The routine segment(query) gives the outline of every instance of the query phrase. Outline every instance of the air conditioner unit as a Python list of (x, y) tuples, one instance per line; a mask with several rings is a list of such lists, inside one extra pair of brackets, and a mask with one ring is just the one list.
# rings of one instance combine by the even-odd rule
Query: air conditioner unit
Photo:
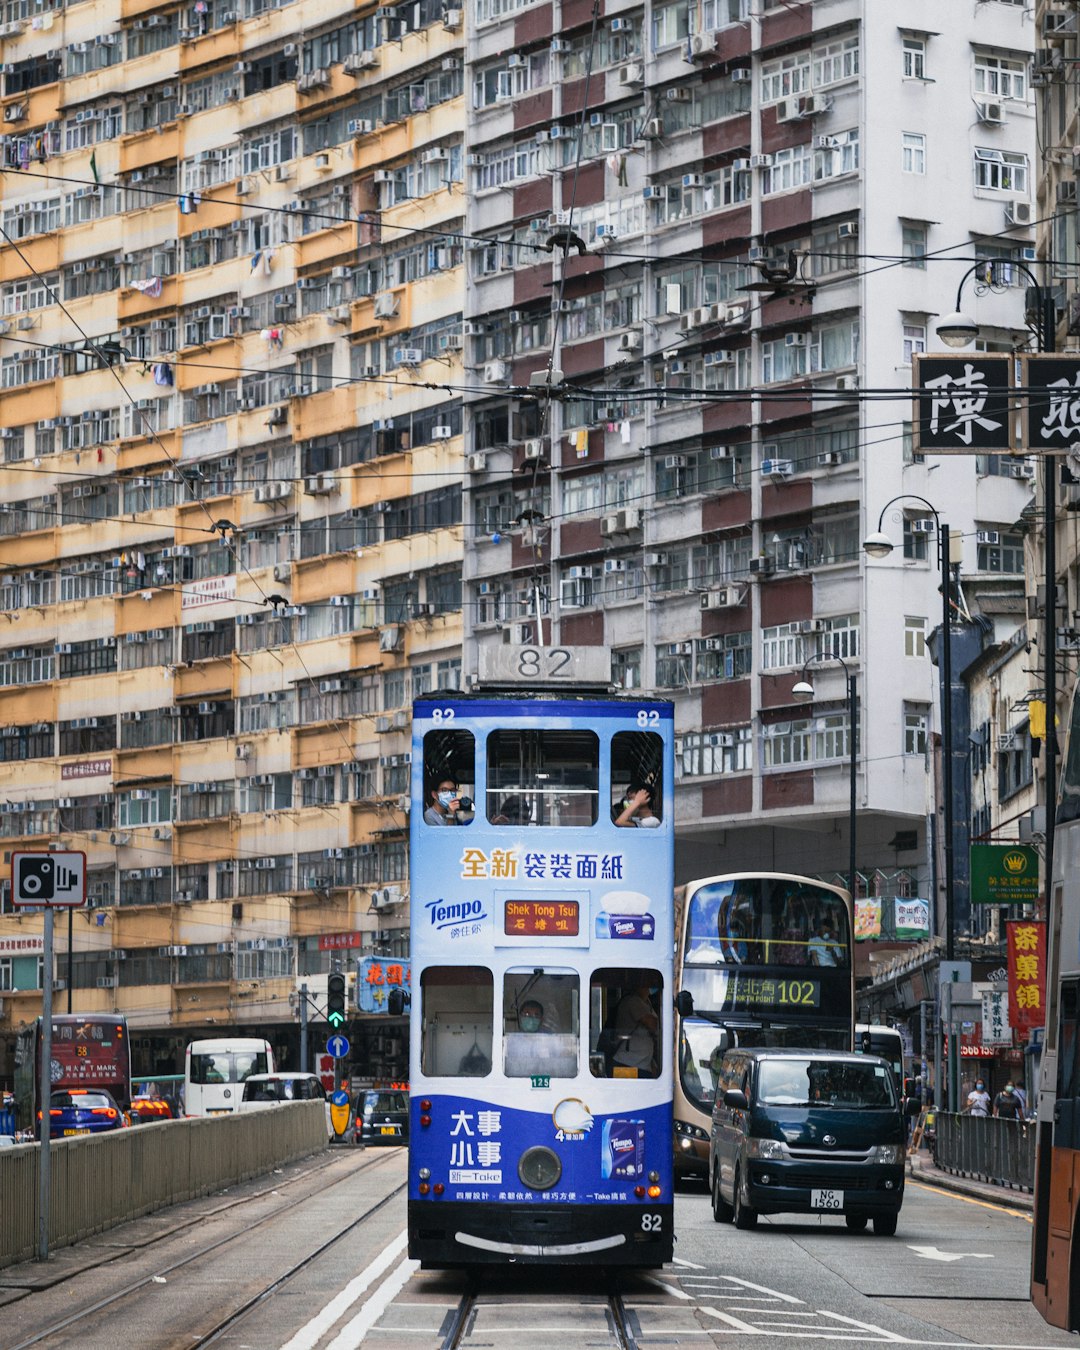
[(455, 31), (461, 27), (463, 19), (463, 10), (455, 8), (446, 10), (443, 15), (443, 27), (449, 31)]
[(733, 587), (721, 587), (714, 591), (702, 593), (699, 598), (701, 610), (723, 609), (738, 606), (741, 602), (742, 598), (737, 588)]
[(772, 167), (773, 157), (771, 154), (759, 153), (750, 156), (749, 165), (750, 169), (762, 169)]
[(751, 574), (759, 576), (767, 576), (772, 574), (775, 569), (774, 559), (769, 556), (760, 556), (749, 560), (749, 570)]
[(817, 462), (820, 467), (833, 467), (838, 466), (843, 463), (843, 454), (838, 451), (822, 452), (817, 457)]
[(997, 545), (1000, 541), (1000, 535), (999, 531), (989, 530), (978, 530), (976, 533), (976, 542), (980, 545)]
[(396, 317), (398, 313), (398, 297), (392, 293), (385, 293), (376, 296), (374, 303), (374, 318), (379, 319), (388, 319)]
[(309, 495), (323, 495), (331, 493), (336, 489), (336, 479), (332, 473), (321, 473), (305, 478), (305, 493)]
[(997, 102), (980, 102), (977, 106), (979, 122), (985, 124), (1003, 124), (1006, 120), (1006, 110), (1004, 104)]
[(779, 477), (788, 477), (794, 472), (793, 460), (774, 458), (762, 460), (761, 467), (762, 476)]
[(928, 535), (933, 533), (935, 525), (935, 521), (931, 518), (921, 518), (919, 519), (912, 519), (909, 523), (910, 532), (913, 534), (923, 534)]
[(97, 977), (96, 985), (99, 989), (114, 988), (118, 987), (119, 981), (118, 976), (113, 975), (111, 976), (105, 976)]
[(508, 377), (508, 367), (506, 362), (502, 360), (493, 360), (485, 363), (482, 369), (482, 378), (484, 383), (491, 384), (503, 383)]
[(422, 164), (426, 165), (438, 163), (446, 163), (449, 159), (449, 152), (443, 148), (432, 148), (422, 152), (420, 159)]
[(634, 88), (642, 84), (644, 80), (644, 67), (639, 63), (630, 63), (619, 70), (618, 82), (620, 87), (627, 88)]
[(470, 473), (480, 473), (486, 471), (487, 456), (481, 452), (474, 452), (467, 455), (467, 468)]
[(807, 346), (808, 336), (805, 332), (790, 332), (785, 335), (785, 345), (789, 347), (803, 347)]
[(1004, 215), (1006, 226), (1030, 226), (1035, 218), (1035, 213), (1032, 203), (1028, 201), (1015, 201), (1007, 204), (1004, 209)]
[(797, 96), (780, 100), (776, 106), (776, 121), (782, 123), (791, 121), (801, 116), (801, 99)]
[(725, 366), (734, 364), (736, 358), (734, 350), (718, 349), (704, 354), (703, 363), (705, 367)]
[(375, 128), (374, 123), (372, 119), (352, 119), (347, 124), (347, 131), (349, 135), (356, 137), (371, 134)]
[(857, 390), (859, 387), (859, 377), (856, 375), (843, 375), (836, 378), (835, 389), (839, 392), (848, 392)]
[(372, 908), (378, 910), (384, 909), (401, 903), (403, 898), (400, 887), (393, 886), (374, 889), (371, 893), (371, 900)]
[(840, 223), (837, 227), (837, 237), (843, 239), (854, 238), (858, 236), (858, 223), (855, 221), (848, 221)]
[(413, 348), (399, 348), (393, 350), (393, 360), (394, 364), (405, 366), (418, 366), (424, 359), (423, 349)]
[(684, 455), (668, 455), (664, 457), (664, 468), (668, 470), (675, 470), (687, 468), (687, 457)]
[(710, 32), (690, 35), (687, 45), (687, 56), (689, 60), (701, 59), (710, 55), (716, 51), (717, 43), (717, 34)]
[(997, 736), (996, 744), (998, 752), (1007, 752), (1022, 748), (1022, 737), (1015, 733), (1004, 733)]

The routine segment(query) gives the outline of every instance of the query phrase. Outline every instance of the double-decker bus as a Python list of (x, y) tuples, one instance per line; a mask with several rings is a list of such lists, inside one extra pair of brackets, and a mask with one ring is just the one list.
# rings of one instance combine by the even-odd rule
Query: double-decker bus
[(674, 1163), (677, 1177), (708, 1178), (709, 1134), (717, 1071), (724, 1052), (731, 1047), (783, 1047), (849, 1050), (853, 1049), (854, 986), (850, 897), (844, 889), (797, 875), (777, 873), (736, 873), (688, 882), (681, 897), (676, 980), (682, 1012), (677, 1018), (677, 1073), (675, 1086)]
[(1057, 792), (1053, 863), (1049, 889), (1047, 931), (1044, 1045), (1038, 1087), (1031, 1283), (1032, 1302), (1047, 1322), (1070, 1331), (1080, 1330), (1080, 687), (1074, 690)]
[[(131, 1096), (130, 1049), (125, 1018), (116, 1014), (53, 1014), (51, 1041), (50, 1078), (53, 1090), (81, 1087), (108, 1089), (122, 1112), (129, 1108)], [(15, 1048), (15, 1074), (16, 1128), (21, 1131), (37, 1131), (38, 1125), (42, 1022), (40, 1016), (18, 1033)]]
[(408, 1218), (409, 1254), (428, 1268), (510, 1263), (657, 1266), (672, 1258), (673, 834), (673, 707), (665, 701), (560, 692), (434, 693), (416, 700), (413, 710), (411, 853), (411, 1103)]

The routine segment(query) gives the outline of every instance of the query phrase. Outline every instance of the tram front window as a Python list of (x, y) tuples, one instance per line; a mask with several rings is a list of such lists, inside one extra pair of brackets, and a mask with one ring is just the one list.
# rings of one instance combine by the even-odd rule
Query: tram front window
[(490, 1073), (492, 1065), (493, 1005), (493, 979), (491, 971), (482, 967), (427, 967), (420, 976), (423, 1033), (420, 1063), (424, 1073), (431, 1076), (462, 1077), (483, 1077)]
[(530, 968), (510, 971), (504, 976), (503, 997), (503, 1030), (504, 1074), (511, 1078), (542, 1076), (565, 1078), (577, 1076), (578, 1067), (579, 1025), (579, 978), (576, 972), (564, 972)]
[(599, 739), (593, 731), (547, 730), (496, 730), (487, 737), (487, 819), (492, 825), (531, 825), (551, 827), (595, 825), (598, 813), (599, 764)]

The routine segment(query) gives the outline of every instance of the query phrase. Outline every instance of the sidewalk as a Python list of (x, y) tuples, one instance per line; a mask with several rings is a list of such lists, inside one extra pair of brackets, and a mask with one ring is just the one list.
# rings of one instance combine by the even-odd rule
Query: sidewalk
[(909, 1178), (917, 1180), (970, 1197), (1030, 1214), (1033, 1209), (1033, 1198), (1032, 1193), (959, 1175), (937, 1168), (929, 1152), (920, 1151), (907, 1158), (907, 1173)]

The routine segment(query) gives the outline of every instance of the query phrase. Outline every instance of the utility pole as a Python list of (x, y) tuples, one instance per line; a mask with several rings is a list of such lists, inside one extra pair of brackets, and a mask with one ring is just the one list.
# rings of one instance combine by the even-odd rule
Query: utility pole
[(308, 1042), (308, 990), (306, 982), (301, 985), (299, 993), (300, 997), (300, 1072), (307, 1072), (309, 1059)]

